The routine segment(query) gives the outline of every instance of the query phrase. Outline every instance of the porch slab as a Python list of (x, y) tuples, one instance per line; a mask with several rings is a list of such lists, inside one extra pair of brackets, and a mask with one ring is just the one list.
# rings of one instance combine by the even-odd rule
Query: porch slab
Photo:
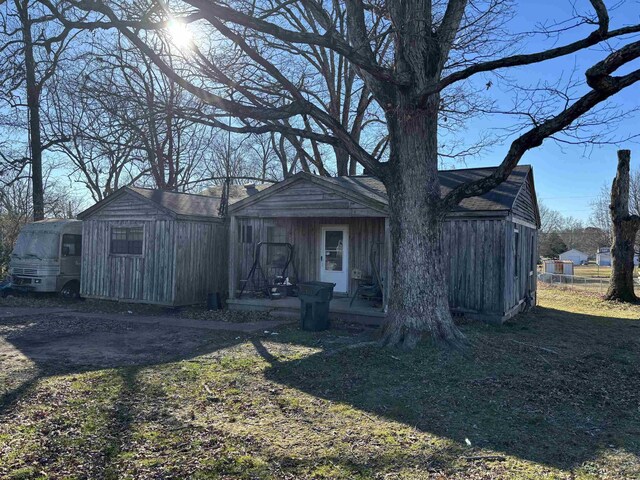
[[(384, 322), (386, 315), (381, 308), (376, 308), (369, 302), (358, 299), (354, 301), (353, 306), (350, 306), (350, 297), (334, 297), (330, 303), (330, 320), (339, 320), (364, 324), (364, 325), (381, 326)], [(300, 300), (296, 297), (287, 297), (274, 300), (266, 298), (255, 298), (245, 297), (243, 298), (227, 299), (227, 305), (230, 310), (234, 310), (265, 311), (276, 317), (283, 317), (298, 318), (300, 310)]]

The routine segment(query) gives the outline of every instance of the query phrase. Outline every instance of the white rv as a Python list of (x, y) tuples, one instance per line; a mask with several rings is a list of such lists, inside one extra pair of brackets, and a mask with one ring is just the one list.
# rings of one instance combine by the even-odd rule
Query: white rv
[(14, 249), (10, 257), (10, 272), (11, 288), (18, 290), (40, 292), (58, 292), (64, 297), (73, 298), (79, 295), (81, 263), (82, 233), (82, 222), (78, 220), (60, 219), (47, 219), (25, 225), (18, 236)]

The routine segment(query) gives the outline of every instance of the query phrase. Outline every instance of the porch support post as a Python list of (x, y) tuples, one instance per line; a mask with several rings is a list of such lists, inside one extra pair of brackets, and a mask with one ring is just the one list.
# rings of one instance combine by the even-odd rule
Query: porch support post
[(392, 276), (392, 268), (393, 264), (392, 257), (392, 247), (390, 226), (389, 217), (385, 217), (384, 226), (384, 244), (386, 263), (384, 267), (386, 272), (383, 282), (383, 311), (386, 312), (388, 308), (389, 298), (391, 290)]
[(237, 218), (234, 216), (230, 216), (229, 235), (229, 271), (228, 269), (229, 277), (228, 279), (229, 283), (228, 287), (229, 293), (229, 299), (234, 299), (236, 295), (237, 282), (236, 263), (236, 252), (238, 235), (237, 232)]

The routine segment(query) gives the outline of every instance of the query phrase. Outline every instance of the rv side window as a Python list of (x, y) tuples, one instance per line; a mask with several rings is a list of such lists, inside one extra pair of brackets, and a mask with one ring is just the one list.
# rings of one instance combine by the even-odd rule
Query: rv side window
[(62, 239), (62, 244), (61, 253), (62, 257), (72, 257), (81, 255), (82, 237), (81, 235), (67, 234), (63, 234)]
[(143, 227), (114, 227), (111, 231), (110, 251), (112, 254), (135, 255), (142, 255), (143, 237)]

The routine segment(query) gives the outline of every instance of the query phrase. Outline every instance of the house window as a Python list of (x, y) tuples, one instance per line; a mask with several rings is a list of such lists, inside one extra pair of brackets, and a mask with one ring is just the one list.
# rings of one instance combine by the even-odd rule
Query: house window
[[(284, 267), (288, 254), (287, 247), (282, 246), (267, 245), (267, 264), (273, 266)], [(267, 226), (267, 242), (276, 243), (287, 243), (287, 231), (285, 227), (271, 226)]]
[(67, 234), (63, 234), (62, 239), (61, 257), (73, 257), (81, 255), (82, 237), (81, 235)]
[(241, 243), (251, 243), (253, 242), (252, 235), (252, 226), (250, 225), (240, 225), (240, 227), (238, 230), (238, 241)]
[(520, 266), (519, 267), (520, 260), (520, 236), (518, 230), (514, 230), (514, 276), (519, 278), (519, 274)]
[(134, 255), (142, 255), (143, 239), (143, 227), (114, 227), (111, 232), (110, 250), (111, 254)]

